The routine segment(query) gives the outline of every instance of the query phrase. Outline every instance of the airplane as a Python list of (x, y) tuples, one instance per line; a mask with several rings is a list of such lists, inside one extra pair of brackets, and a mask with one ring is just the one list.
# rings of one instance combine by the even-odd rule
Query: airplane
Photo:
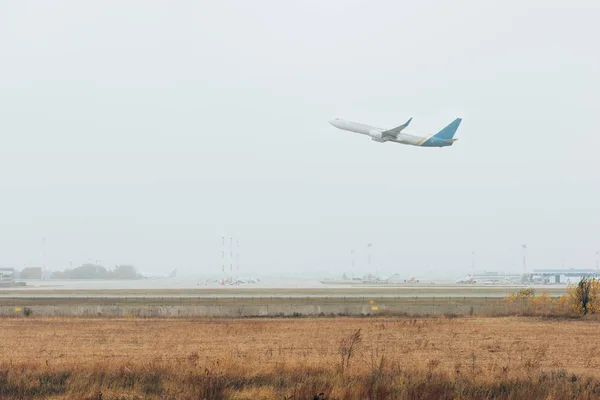
[(146, 279), (171, 279), (176, 278), (177, 270), (178, 269), (174, 269), (170, 274), (150, 273), (141, 273), (142, 276)]
[(460, 284), (468, 284), (477, 283), (473, 275), (470, 275), (463, 278), (460, 278), (456, 279), (455, 283)]
[(478, 282), (476, 281), (474, 271), (472, 271), (471, 274), (463, 278), (460, 278), (456, 279), (455, 283), (460, 284), (473, 284)]
[(457, 118), (447, 126), (435, 134), (422, 135), (406, 133), (402, 131), (412, 122), (412, 117), (405, 123), (395, 128), (387, 130), (371, 126), (336, 118), (329, 121), (331, 125), (339, 129), (366, 135), (370, 136), (372, 140), (381, 143), (389, 141), (404, 144), (423, 147), (444, 147), (451, 146), (456, 140), (454, 136), (462, 120), (461, 118)]
[(250, 284), (252, 284), (260, 282), (260, 279), (258, 278), (234, 278), (228, 283), (231, 285)]

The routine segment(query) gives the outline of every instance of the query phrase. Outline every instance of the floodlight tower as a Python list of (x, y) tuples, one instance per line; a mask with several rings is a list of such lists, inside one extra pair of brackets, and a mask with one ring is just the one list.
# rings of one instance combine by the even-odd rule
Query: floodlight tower
[(222, 271), (222, 276), (221, 285), (224, 285), (225, 275), (224, 271), (225, 265), (225, 238), (223, 235), (222, 240), (222, 263), (221, 267)]
[[(371, 273), (371, 269), (372, 249), (372, 243), (368, 243), (367, 247), (368, 255), (368, 267), (369, 273)], [(378, 278), (378, 273), (376, 270), (376, 278)]]
[(355, 270), (355, 256), (354, 249), (352, 249), (351, 252), (351, 268), (352, 278), (354, 278)]
[(230, 237), (230, 275), (229, 280), (230, 284), (232, 282), (233, 266), (233, 239), (234, 238)]
[(523, 256), (523, 272), (524, 276), (526, 274), (527, 264), (527, 244), (522, 244)]
[(472, 275), (471, 275), (474, 279), (475, 265), (475, 251), (472, 251)]
[(44, 280), (44, 278), (46, 270), (46, 237), (43, 237), (42, 248), (42, 266), (41, 279)]

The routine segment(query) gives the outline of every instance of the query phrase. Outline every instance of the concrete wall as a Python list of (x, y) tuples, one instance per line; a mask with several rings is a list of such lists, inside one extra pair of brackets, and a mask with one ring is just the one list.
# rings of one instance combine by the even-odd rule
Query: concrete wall
[(447, 314), (470, 315), (488, 315), (501, 314), (508, 311), (508, 305), (499, 298), (434, 298), (289, 298), (183, 299), (166, 298), (162, 300), (158, 299), (123, 298), (91, 299), (64, 298), (24, 299), (0, 299), (0, 316), (16, 316), (23, 315), (24, 309), (28, 308), (33, 316), (79, 316), (142, 317), (256, 317), (340, 315), (358, 316), (363, 315), (434, 315)]

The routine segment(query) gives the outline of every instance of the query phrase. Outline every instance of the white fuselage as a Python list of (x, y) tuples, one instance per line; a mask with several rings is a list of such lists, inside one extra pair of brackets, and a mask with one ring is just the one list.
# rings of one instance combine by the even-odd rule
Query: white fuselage
[(332, 125), (340, 129), (365, 135), (371, 136), (373, 140), (380, 142), (388, 141), (416, 146), (420, 146), (433, 135), (419, 135), (402, 132), (399, 133), (396, 138), (386, 137), (381, 137), (381, 133), (386, 131), (386, 129), (379, 128), (354, 122), (341, 119), (334, 119), (328, 122)]

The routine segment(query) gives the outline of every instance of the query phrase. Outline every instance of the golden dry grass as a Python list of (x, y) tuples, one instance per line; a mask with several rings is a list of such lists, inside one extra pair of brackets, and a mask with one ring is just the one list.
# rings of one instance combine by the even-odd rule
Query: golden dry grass
[[(342, 398), (595, 398), (600, 396), (600, 350), (599, 322), (592, 320), (574, 320), (523, 318), (433, 318), (429, 319), (387, 318), (217, 319), (128, 319), (34, 318), (0, 319), (0, 398), (95, 398), (110, 399), (157, 398), (189, 399), (214, 398), (253, 399), (312, 398), (322, 392), (327, 399)], [(340, 343), (359, 329), (362, 338), (345, 369), (341, 367)]]

